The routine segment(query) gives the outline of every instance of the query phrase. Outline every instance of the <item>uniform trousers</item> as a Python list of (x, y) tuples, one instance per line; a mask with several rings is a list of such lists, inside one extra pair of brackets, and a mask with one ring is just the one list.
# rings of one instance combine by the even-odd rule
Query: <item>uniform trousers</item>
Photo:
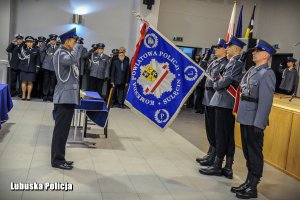
[(206, 133), (208, 141), (210, 145), (211, 146), (215, 147), (216, 146), (215, 129), (215, 108), (211, 106), (205, 106), (205, 119)]
[(53, 133), (51, 151), (51, 162), (52, 166), (54, 165), (58, 165), (66, 163), (65, 162), (65, 156), (66, 144), (68, 137), (71, 124), (73, 115), (74, 113), (75, 104), (56, 104), (54, 105), (55, 125)]
[[(20, 84), (21, 86), (20, 81), (21, 83), (20, 78), (20, 71), (15, 69), (10, 68), (10, 92), (13, 96), (17, 94), (18, 93), (20, 94), (21, 93), (20, 88), (21, 90)], [(17, 89), (17, 83), (19, 83), (19, 88), (17, 92)]]
[(217, 107), (215, 107), (215, 127), (216, 147), (216, 151), (217, 155), (220, 159), (224, 159), (225, 155), (227, 156), (225, 157), (234, 157), (235, 150), (234, 131), (235, 121), (235, 117), (232, 113), (232, 109), (223, 108)]
[(100, 79), (95, 77), (90, 76), (89, 83), (89, 90), (94, 91), (99, 93), (102, 98), (102, 92), (104, 81), (104, 79)]
[(198, 111), (203, 111), (205, 109), (203, 104), (202, 103), (204, 95), (205, 89), (206, 88), (197, 86), (195, 90), (194, 97), (194, 99), (195, 103), (194, 101), (195, 109)]
[(54, 71), (52, 71), (44, 69), (43, 76), (44, 76), (43, 79), (44, 77), (43, 86), (43, 94), (44, 96), (48, 96), (53, 97), (55, 87), (56, 83), (56, 76)]
[(240, 129), (241, 127), (241, 136), (243, 152), (244, 156), (246, 160), (246, 164), (248, 169), (248, 172), (252, 175), (258, 178), (262, 177), (264, 161), (263, 160), (263, 152), (262, 154), (263, 146), (263, 142), (264, 134), (255, 133), (254, 128), (254, 126), (245, 125), (241, 124)]

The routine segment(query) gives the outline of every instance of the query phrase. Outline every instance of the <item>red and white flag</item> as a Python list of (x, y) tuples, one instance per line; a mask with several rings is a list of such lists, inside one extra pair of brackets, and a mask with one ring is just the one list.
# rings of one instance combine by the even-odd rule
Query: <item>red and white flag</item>
[(227, 43), (229, 40), (231, 35), (234, 35), (235, 24), (236, 12), (236, 3), (235, 1), (233, 8), (231, 16), (229, 25), (228, 30), (226, 35), (226, 39), (225, 39)]

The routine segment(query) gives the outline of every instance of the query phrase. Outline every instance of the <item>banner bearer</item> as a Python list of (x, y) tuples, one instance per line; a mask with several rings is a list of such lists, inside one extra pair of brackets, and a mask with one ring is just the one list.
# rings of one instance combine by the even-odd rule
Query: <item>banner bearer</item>
[[(217, 155), (213, 165), (207, 168), (201, 168), (199, 172), (206, 175), (215, 175), (219, 176), (223, 175), (228, 178), (232, 179), (233, 176), (232, 167), (235, 150), (234, 133), (235, 118), (233, 114), (232, 115), (235, 99), (227, 90), (230, 85), (237, 88), (242, 77), (242, 72), (244, 67), (244, 63), (239, 60), (241, 51), (245, 45), (241, 40), (232, 35), (229, 40), (227, 44), (227, 56), (229, 61), (224, 70), (220, 71), (220, 76), (214, 83), (213, 87), (216, 91), (213, 96), (210, 102), (210, 106), (215, 106), (215, 126), (216, 148), (216, 153)], [(222, 170), (222, 164), (226, 154), (226, 165)]]
[(205, 89), (203, 101), (203, 105), (205, 105), (205, 123), (207, 138), (209, 142), (210, 145), (209, 150), (207, 155), (202, 158), (197, 158), (196, 161), (200, 163), (203, 166), (207, 166), (212, 165), (215, 159), (216, 154), (215, 127), (215, 108), (212, 106), (210, 106), (210, 102), (215, 92), (213, 85), (214, 84), (213, 80), (218, 78), (219, 72), (224, 70), (224, 69), (228, 62), (226, 55), (226, 47), (227, 49), (226, 41), (220, 38), (217, 44), (218, 45), (213, 46), (215, 50), (215, 54), (216, 60), (215, 60), (207, 67), (206, 71), (207, 73), (212, 79), (207, 78), (205, 84)]

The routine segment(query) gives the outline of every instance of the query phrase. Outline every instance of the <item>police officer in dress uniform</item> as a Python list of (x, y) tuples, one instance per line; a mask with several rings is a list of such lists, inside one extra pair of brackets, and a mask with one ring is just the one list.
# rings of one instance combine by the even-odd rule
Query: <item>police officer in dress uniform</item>
[(56, 78), (54, 70), (53, 61), (53, 56), (56, 51), (59, 47), (56, 43), (57, 41), (57, 37), (59, 37), (55, 34), (50, 34), (49, 37), (50, 42), (46, 46), (43, 51), (43, 52), (45, 55), (42, 67), (44, 72), (43, 73), (44, 78), (43, 85), (43, 101), (48, 101), (46, 100), (53, 101), (53, 96), (54, 90), (56, 83)]
[(57, 79), (57, 83), (55, 87), (54, 97), (53, 99), (54, 105), (55, 125), (53, 133), (51, 151), (51, 163), (52, 167), (57, 168), (69, 170), (73, 168), (72, 165), (74, 161), (66, 161), (65, 156), (66, 144), (74, 111), (75, 105), (79, 103), (79, 72), (77, 64), (78, 64), (78, 54), (81, 48), (80, 44), (76, 44), (77, 35), (76, 34), (76, 28), (75, 28), (59, 36), (61, 40), (62, 44), (54, 54), (53, 59), (55, 74)]
[(257, 198), (257, 184), (258, 184), (263, 172), (263, 156), (262, 152), (263, 144), (264, 130), (268, 123), (268, 118), (271, 110), (275, 88), (276, 78), (274, 73), (268, 65), (268, 61), (276, 51), (270, 44), (262, 40), (257, 40), (257, 43), (253, 52), (253, 60), (256, 65), (249, 69), (243, 78), (240, 85), (241, 87), (241, 100), (239, 104), (237, 119), (241, 126), (241, 133), (242, 145), (248, 171), (247, 179), (244, 183), (237, 187), (232, 187), (231, 191), (235, 193), (238, 198), (246, 199), (251, 198)]
[[(88, 51), (87, 52), (87, 48), (83, 47), (79, 53), (79, 67), (80, 73), (79, 84), (80, 88), (83, 88), (83, 77), (85, 73), (85, 65), (87, 61), (85, 57), (84, 56)], [(80, 37), (79, 36), (77, 43), (83, 45), (84, 43), (84, 38)]]
[(109, 56), (105, 54), (104, 53), (105, 44), (101, 43), (100, 42), (97, 46), (97, 48), (96, 52), (92, 53), (91, 56), (90, 60), (91, 64), (90, 73), (89, 87), (91, 91), (95, 91), (99, 93), (102, 97), (102, 91), (104, 82), (109, 76), (109, 67), (110, 63), (109, 60)]
[[(26, 100), (30, 101), (31, 99), (31, 95), (33, 87), (33, 82), (34, 82), (36, 78), (36, 74), (40, 67), (40, 55), (39, 48), (35, 46), (33, 46), (33, 44), (35, 40), (32, 36), (27, 36), (25, 39), (25, 45), (22, 46), (18, 54), (19, 59), (20, 79), (22, 83), (22, 100)], [(26, 95), (27, 93), (27, 97), (26, 99)]]
[[(18, 54), (20, 51), (21, 46), (22, 48), (23, 42), (23, 36), (20, 34), (16, 34), (14, 39), (9, 45), (6, 50), (9, 53), (11, 53), (11, 57), (9, 62), (10, 66), (10, 92), (12, 97), (17, 95), (21, 93), (20, 75), (19, 64), (19, 59)], [(17, 82), (19, 82), (19, 93), (17, 90)]]
[(226, 51), (227, 45), (225, 40), (221, 39), (219, 39), (217, 43), (218, 44), (214, 46), (216, 60), (215, 60), (207, 67), (206, 71), (207, 73), (212, 79), (207, 78), (205, 84), (205, 89), (203, 101), (203, 105), (205, 105), (205, 122), (207, 138), (209, 142), (210, 146), (207, 155), (206, 155), (202, 158), (197, 158), (196, 161), (200, 163), (203, 166), (208, 166), (212, 165), (215, 159), (216, 153), (215, 127), (215, 108), (209, 104), (215, 92), (214, 88), (213, 87), (213, 80), (217, 80), (219, 75), (220, 71), (223, 71), (228, 62), (226, 55)]
[[(40, 69), (37, 73), (37, 78), (34, 89), (36, 95), (40, 98), (44, 97), (43, 96), (43, 71), (41, 67)], [(39, 48), (40, 54), (40, 66), (42, 66), (42, 62), (44, 59), (45, 55), (44, 50), (46, 46), (46, 37), (42, 36), (38, 36), (37, 41), (37, 45), (35, 45)]]
[(85, 70), (87, 82), (87, 87), (89, 87), (90, 77), (91, 61), (90, 63), (91, 56), (97, 49), (97, 44), (92, 44), (91, 46), (92, 48), (87, 52), (82, 55), (82, 58), (86, 61), (85, 64)]
[[(198, 171), (202, 174), (209, 175), (215, 175), (219, 176), (223, 175), (228, 178), (232, 180), (233, 174), (232, 169), (233, 159), (235, 151), (234, 132), (235, 118), (232, 113), (234, 105), (235, 98), (230, 95), (227, 90), (230, 85), (231, 85), (237, 88), (242, 77), (242, 72), (244, 67), (244, 63), (239, 60), (241, 51), (246, 44), (234, 36), (232, 34), (227, 44), (227, 58), (230, 60), (224, 69), (220, 71), (220, 77), (214, 81), (213, 86), (215, 92), (210, 102), (210, 106), (215, 107), (215, 127), (216, 149), (216, 157), (213, 165), (206, 168), (202, 168)], [(226, 154), (226, 165), (222, 170), (222, 164)]]
[(287, 59), (287, 68), (283, 70), (279, 70), (282, 72), (282, 78), (281, 83), (279, 87), (281, 91), (281, 93), (289, 95), (296, 95), (299, 78), (298, 72), (297, 71), (295, 67), (296, 65), (297, 60), (295, 58), (289, 57)]

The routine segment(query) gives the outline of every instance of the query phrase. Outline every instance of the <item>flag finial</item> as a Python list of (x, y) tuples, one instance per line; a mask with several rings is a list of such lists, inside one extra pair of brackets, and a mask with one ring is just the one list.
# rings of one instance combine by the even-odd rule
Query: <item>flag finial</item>
[(132, 15), (133, 15), (139, 20), (142, 22), (147, 24), (148, 26), (149, 24), (149, 23), (141, 14), (136, 11), (132, 11)]

